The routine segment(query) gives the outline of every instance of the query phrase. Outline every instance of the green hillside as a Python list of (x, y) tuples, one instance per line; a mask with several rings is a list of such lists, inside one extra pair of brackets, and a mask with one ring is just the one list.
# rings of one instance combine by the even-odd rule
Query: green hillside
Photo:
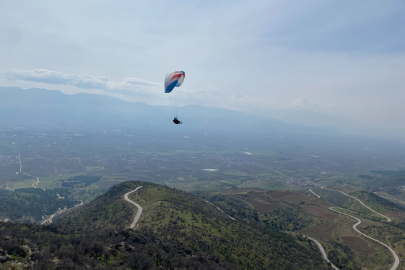
[[(41, 249), (41, 261), (50, 264), (49, 269), (63, 265), (75, 265), (76, 268), (60, 268), (64, 269), (80, 269), (86, 265), (94, 269), (330, 269), (322, 259), (318, 250), (312, 242), (304, 238), (287, 234), (243, 221), (233, 220), (213, 206), (200, 198), (184, 192), (163, 186), (141, 182), (126, 182), (117, 185), (101, 196), (63, 217), (58, 224), (46, 227), (40, 227), (36, 225), (21, 225), (10, 227), (8, 223), (0, 225), (1, 233), (14, 235), (7, 246), (0, 248), (7, 249), (12, 253), (12, 248), (21, 244), (19, 234), (30, 240), (24, 243), (34, 250)], [(127, 230), (136, 212), (136, 208), (123, 199), (123, 195), (141, 185), (144, 186), (136, 193), (129, 197), (144, 208), (136, 230)], [(20, 257), (13, 255), (16, 260), (26, 261), (29, 256)], [(59, 261), (47, 259), (56, 257)]]
[(63, 226), (79, 232), (97, 229), (110, 229), (112, 230), (123, 229), (129, 226), (133, 218), (133, 214), (135, 210), (133, 205), (127, 202), (123, 198), (124, 194), (132, 190), (141, 185), (146, 188), (153, 184), (142, 182), (124, 182), (113, 187), (107, 192), (88, 203), (65, 216), (59, 223)]
[[(322, 223), (322, 219), (309, 213), (304, 211), (298, 204), (286, 204), (280, 203), (281, 207), (280, 208), (262, 211), (253, 210), (251, 205), (242, 199), (236, 196), (227, 196), (217, 193), (205, 193), (201, 192), (196, 194), (203, 197), (218, 206), (231, 216), (238, 220), (242, 220), (252, 225), (264, 226), (276, 231), (296, 231), (311, 226), (317, 225)], [(264, 200), (267, 198), (260, 198)]]
[[(325, 189), (315, 188), (314, 190), (325, 200), (330, 202), (337, 206), (351, 210), (367, 216), (372, 219), (381, 220), (381, 216), (377, 215), (368, 209), (361, 205), (358, 201), (354, 199), (344, 195), (338, 191), (331, 189)], [(349, 193), (349, 195), (359, 199), (369, 207), (378, 212), (383, 214), (389, 211), (404, 211), (405, 208), (403, 206), (396, 204), (373, 193), (366, 191), (354, 191)]]
[[(49, 189), (45, 191), (38, 188), (22, 188), (11, 191), (3, 191), (3, 197), (0, 197), (0, 217), (6, 217), (12, 219), (10, 220), (25, 222), (29, 220), (36, 222), (42, 220), (44, 215), (50, 215), (56, 212), (58, 209), (71, 208), (81, 203), (80, 202), (71, 197), (69, 190), (61, 188)], [(58, 199), (58, 195), (64, 198), (62, 199)]]

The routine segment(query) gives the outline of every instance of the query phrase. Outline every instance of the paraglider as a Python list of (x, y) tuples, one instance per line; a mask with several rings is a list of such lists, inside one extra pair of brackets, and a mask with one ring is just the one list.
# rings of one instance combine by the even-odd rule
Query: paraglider
[[(164, 87), (165, 89), (165, 93), (171, 93), (175, 87), (180, 87), (182, 84), (184, 80), (185, 76), (185, 72), (183, 71), (177, 71), (173, 72), (166, 74)], [(178, 120), (178, 117), (176, 112), (176, 116), (173, 121), (174, 123), (179, 125), (183, 123), (182, 122)]]
[(181, 124), (183, 123), (176, 118), (178, 117), (175, 117), (173, 121), (175, 124)]

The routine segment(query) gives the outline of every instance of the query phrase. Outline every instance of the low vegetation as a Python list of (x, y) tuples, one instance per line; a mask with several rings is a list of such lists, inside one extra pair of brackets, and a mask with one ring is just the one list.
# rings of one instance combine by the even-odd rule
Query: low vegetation
[(208, 200), (218, 206), (231, 216), (239, 220), (245, 221), (249, 223), (255, 223), (273, 230), (292, 231), (303, 229), (311, 225), (316, 225), (321, 223), (321, 219), (311, 214), (306, 212), (298, 204), (281, 204), (281, 208), (275, 207), (269, 204), (269, 208), (267, 211), (259, 212), (254, 209), (254, 204), (253, 206), (244, 200), (243, 197), (229, 196), (221, 194), (210, 196), (206, 194)]
[[(100, 239), (94, 235), (98, 231), (111, 233), (102, 237), (102, 247), (117, 245), (116, 235), (134, 235), (138, 238), (146, 239), (140, 235), (145, 235), (150, 239), (155, 239), (153, 243), (163, 249), (150, 253), (153, 263), (153, 267), (144, 269), (152, 269), (159, 266), (169, 269), (174, 266), (166, 260), (179, 261), (174, 257), (166, 254), (171, 252), (188, 262), (195, 262), (195, 257), (205, 268), (198, 268), (197, 263), (194, 267), (184, 265), (183, 269), (239, 269), (329, 269), (322, 259), (316, 246), (307, 239), (272, 230), (271, 228), (240, 220), (234, 221), (210, 204), (200, 198), (178, 190), (152, 184), (136, 182), (126, 182), (115, 186), (105, 194), (63, 218), (56, 229), (64, 235), (93, 235), (93, 239)], [(143, 185), (138, 194), (130, 197), (144, 208), (137, 231), (124, 230), (131, 222), (134, 215), (134, 208), (128, 203), (123, 200), (123, 195), (139, 185)], [(104, 257), (104, 264), (113, 265), (125, 255), (109, 253), (107, 261)], [(126, 244), (135, 247), (138, 251), (138, 242), (127, 236)], [(90, 254), (87, 258), (94, 258)]]
[(60, 222), (61, 226), (69, 227), (76, 230), (78, 232), (83, 231), (87, 231), (95, 229), (109, 229), (114, 230), (119, 229), (123, 229), (130, 224), (133, 217), (134, 210), (132, 205), (124, 200), (123, 199), (124, 194), (134, 189), (138, 186), (143, 185), (145, 188), (153, 184), (141, 182), (125, 182), (127, 183), (118, 184), (102, 195), (90, 202), (72, 212), (66, 215)]
[(131, 231), (121, 230), (113, 232), (106, 230), (88, 231), (82, 234), (70, 234), (62, 227), (52, 226), (44, 227), (32, 224), (26, 224), (0, 223), (0, 233), (2, 237), (0, 248), (4, 268), (12, 267), (13, 270), (22, 267), (30, 269), (73, 269), (77, 270), (92, 269), (98, 269), (103, 270), (114, 269), (199, 269), (219, 269), (240, 269), (235, 265), (221, 261), (215, 253), (203, 253), (191, 245), (185, 245), (173, 238), (161, 238), (151, 231), (146, 229), (139, 231)]
[(62, 187), (78, 187), (76, 188), (83, 187), (81, 188), (86, 187), (94, 183), (98, 182), (101, 178), (100, 176), (92, 176), (82, 175), (80, 176), (75, 176), (70, 178), (66, 180), (61, 180), (62, 183), (61, 184)]
[(22, 189), (17, 189), (13, 192), (9, 192), (4, 196), (0, 198), (0, 217), (6, 217), (12, 220), (21, 221), (25, 222), (29, 221), (33, 222), (42, 220), (42, 216), (54, 214), (59, 209), (70, 208), (81, 203), (73, 199), (69, 190), (61, 188), (58, 188), (50, 190), (45, 190), (37, 188), (24, 188)]

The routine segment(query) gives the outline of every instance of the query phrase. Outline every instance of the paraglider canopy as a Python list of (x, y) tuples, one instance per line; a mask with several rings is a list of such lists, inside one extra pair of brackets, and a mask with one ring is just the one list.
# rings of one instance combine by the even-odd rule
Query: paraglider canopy
[(183, 71), (176, 71), (174, 72), (168, 73), (165, 78), (165, 93), (170, 93), (175, 88), (173, 87), (177, 87), (181, 86), (184, 80), (185, 76), (185, 72)]

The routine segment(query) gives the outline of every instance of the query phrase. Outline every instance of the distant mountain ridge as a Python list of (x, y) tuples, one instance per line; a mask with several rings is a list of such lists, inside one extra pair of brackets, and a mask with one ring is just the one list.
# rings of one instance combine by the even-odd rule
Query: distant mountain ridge
[[(154, 106), (139, 102), (132, 103), (116, 98), (100, 95), (83, 93), (72, 95), (66, 95), (59, 91), (53, 91), (35, 88), (31, 89), (24, 89), (12, 87), (0, 87), (0, 123), (4, 125), (22, 126), (63, 125), (80, 127), (88, 125), (119, 128), (123, 126), (161, 128), (166, 129), (175, 127), (172, 122), (174, 115), (175, 107), (163, 106)], [(293, 124), (289, 124), (269, 118), (258, 116), (253, 116), (243, 112), (220, 108), (189, 105), (180, 108), (180, 119), (184, 124), (180, 128), (188, 128), (208, 130), (229, 130), (254, 132), (268, 130), (309, 131), (313, 131), (313, 128)]]

